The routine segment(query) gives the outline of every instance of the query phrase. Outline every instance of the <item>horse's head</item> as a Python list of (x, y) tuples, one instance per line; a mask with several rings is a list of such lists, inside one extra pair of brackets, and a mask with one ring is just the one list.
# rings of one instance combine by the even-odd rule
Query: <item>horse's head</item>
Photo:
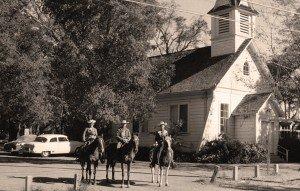
[(102, 137), (97, 137), (95, 140), (96, 143), (98, 148), (98, 152), (99, 150), (101, 155), (102, 154), (104, 153), (104, 149), (105, 145), (104, 147), (104, 141)]
[(138, 135), (133, 134), (131, 140), (130, 141), (132, 145), (135, 152), (139, 151), (138, 150), (139, 144), (139, 139)]
[(164, 145), (169, 149), (170, 149), (172, 144), (172, 140), (171, 136), (166, 136), (168, 137), (165, 137), (164, 141)]

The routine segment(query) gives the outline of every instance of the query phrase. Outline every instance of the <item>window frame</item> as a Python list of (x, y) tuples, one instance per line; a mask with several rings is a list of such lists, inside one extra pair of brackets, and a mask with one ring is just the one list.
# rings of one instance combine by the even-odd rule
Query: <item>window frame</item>
[[(58, 137), (58, 142), (68, 142), (69, 141), (67, 137)], [(59, 140), (61, 139), (66, 139), (63, 141)]]
[(248, 14), (240, 12), (240, 32), (246, 34), (250, 34), (250, 16)]
[(188, 134), (189, 132), (189, 128), (190, 130), (189, 126), (190, 122), (189, 121), (189, 104), (187, 103), (178, 103), (174, 104), (170, 104), (169, 107), (169, 112), (170, 118), (169, 120), (171, 125), (173, 123), (171, 114), (171, 108), (172, 106), (176, 106), (177, 108), (177, 114), (176, 118), (177, 117), (176, 121), (178, 121), (175, 123), (178, 123), (180, 118), (180, 107), (184, 105), (186, 105), (187, 109), (186, 118), (186, 130), (184, 131), (183, 132), (181, 128), (180, 130), (180, 134)]
[[(57, 143), (58, 142), (58, 138), (57, 137), (53, 137), (48, 141), (52, 143)], [(52, 141), (52, 140), (56, 140), (57, 141)]]
[[(230, 33), (230, 20), (229, 22), (230, 17), (230, 13), (228, 12), (226, 13), (224, 13), (217, 16), (222, 17), (218, 19), (218, 34), (221, 35)], [(225, 19), (222, 19), (223, 18)]]
[[(226, 134), (227, 132), (228, 125), (229, 113), (229, 104), (227, 103), (221, 103), (220, 106), (220, 111), (219, 124), (220, 122), (219, 128), (220, 128), (219, 130), (220, 134)], [(222, 109), (223, 107), (221, 106), (226, 106), (227, 108), (227, 110)], [(226, 116), (223, 115), (225, 111), (226, 115)]]
[(246, 61), (243, 65), (243, 75), (248, 76), (250, 75), (250, 66), (248, 61)]

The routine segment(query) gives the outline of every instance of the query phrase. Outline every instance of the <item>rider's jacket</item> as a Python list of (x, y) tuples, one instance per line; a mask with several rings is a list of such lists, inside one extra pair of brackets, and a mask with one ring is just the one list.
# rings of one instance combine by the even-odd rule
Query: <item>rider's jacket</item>
[(131, 133), (129, 129), (127, 128), (119, 128), (117, 131), (116, 135), (116, 139), (118, 142), (118, 148), (119, 148), (126, 143), (128, 143), (131, 138)]
[(93, 127), (88, 127), (90, 128), (86, 128), (83, 134), (83, 140), (84, 142), (94, 140), (96, 139), (98, 135), (97, 130), (97, 129)]
[(155, 134), (155, 140), (157, 143), (159, 148), (161, 146), (166, 136), (168, 136), (168, 131), (166, 130), (162, 131), (157, 131)]

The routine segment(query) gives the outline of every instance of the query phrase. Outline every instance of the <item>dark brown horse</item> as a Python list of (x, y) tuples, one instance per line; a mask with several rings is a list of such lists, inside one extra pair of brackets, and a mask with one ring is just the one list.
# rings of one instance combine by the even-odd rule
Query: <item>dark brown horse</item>
[[(159, 169), (159, 171), (157, 174), (157, 181), (159, 182), (159, 186), (161, 186), (162, 185), (163, 171), (165, 168), (165, 186), (167, 186), (169, 185), (168, 181), (168, 177), (169, 169), (173, 162), (173, 155), (174, 155), (173, 151), (171, 147), (172, 142), (172, 138), (168, 136), (167, 136), (163, 142), (162, 146), (157, 154), (158, 155), (157, 158), (156, 164), (158, 165)], [(153, 167), (151, 168), (152, 178), (152, 182), (154, 182), (154, 177), (155, 167)], [(159, 173), (160, 172), (160, 179), (159, 177)], [(154, 158), (153, 155), (152, 158)]]
[(93, 175), (94, 175), (92, 184), (95, 184), (96, 171), (98, 166), (98, 161), (100, 160), (102, 161), (104, 153), (104, 142), (102, 138), (96, 138), (93, 142), (88, 145), (81, 147), (77, 152), (78, 161), (79, 161), (81, 166), (82, 172), (82, 179), (81, 177), (82, 182), (84, 179), (84, 171), (85, 165), (87, 165), (86, 170), (86, 181), (89, 183), (91, 183), (91, 167), (92, 163), (94, 167)]
[(133, 159), (134, 161), (135, 156), (138, 151), (139, 141), (139, 139), (137, 135), (133, 135), (130, 141), (124, 145), (124, 146), (117, 150), (115, 145), (110, 145), (107, 149), (107, 155), (106, 174), (106, 178), (108, 181), (108, 170), (110, 166), (112, 169), (112, 179), (114, 180), (115, 171), (114, 168), (116, 163), (119, 162), (121, 163), (122, 177), (122, 184), (121, 186), (123, 189), (124, 185), (124, 164), (128, 165), (127, 166), (127, 186), (130, 187), (130, 172)]

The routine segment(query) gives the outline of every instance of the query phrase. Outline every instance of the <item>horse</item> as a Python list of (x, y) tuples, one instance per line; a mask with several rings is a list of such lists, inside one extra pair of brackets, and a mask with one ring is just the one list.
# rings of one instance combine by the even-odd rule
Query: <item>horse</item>
[[(159, 186), (161, 187), (162, 183), (163, 171), (165, 168), (165, 186), (167, 186), (169, 185), (168, 181), (168, 177), (169, 169), (173, 162), (173, 158), (174, 154), (172, 149), (171, 146), (172, 142), (172, 138), (168, 136), (164, 139), (162, 146), (157, 154), (157, 158), (156, 165), (158, 165), (159, 169), (159, 171), (157, 174), (157, 182), (159, 182)], [(154, 183), (154, 178), (155, 166), (153, 167), (151, 167), (152, 179), (152, 183)], [(159, 177), (159, 173), (160, 171), (160, 179)], [(153, 156), (152, 157), (153, 159)]]
[(116, 146), (112, 144), (108, 147), (107, 152), (107, 156), (106, 173), (106, 177), (107, 181), (109, 180), (108, 175), (108, 170), (110, 166), (112, 169), (112, 180), (115, 180), (114, 176), (115, 172), (114, 168), (116, 163), (120, 161), (122, 173), (122, 184), (121, 186), (123, 189), (124, 185), (124, 164), (128, 165), (127, 166), (127, 186), (129, 189), (130, 185), (130, 172), (132, 163), (138, 150), (139, 143), (139, 139), (137, 135), (133, 135), (129, 142), (124, 144), (124, 146), (119, 149), (116, 149)]
[(103, 139), (98, 137), (93, 141), (90, 144), (86, 145), (83, 146), (78, 149), (77, 154), (78, 160), (81, 166), (82, 172), (82, 176), (81, 181), (84, 181), (84, 172), (85, 164), (87, 164), (86, 171), (86, 181), (89, 183), (91, 183), (91, 167), (92, 163), (94, 167), (93, 175), (94, 175), (92, 184), (94, 185), (95, 184), (96, 172), (98, 166), (98, 162), (100, 159), (103, 164), (105, 162), (101, 159), (103, 159), (104, 149), (104, 143)]

